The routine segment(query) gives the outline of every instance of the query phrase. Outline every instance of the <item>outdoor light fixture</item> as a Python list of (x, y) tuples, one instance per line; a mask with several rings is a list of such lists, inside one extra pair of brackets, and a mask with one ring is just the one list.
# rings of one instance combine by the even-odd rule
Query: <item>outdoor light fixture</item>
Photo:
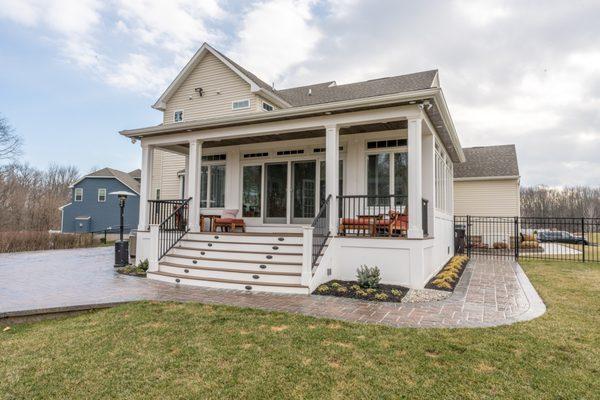
[(134, 193), (123, 191), (117, 191), (113, 192), (110, 192), (109, 195), (117, 195), (119, 200), (120, 214), (119, 237), (119, 241), (115, 241), (115, 267), (122, 267), (128, 264), (129, 259), (128, 242), (123, 240), (124, 226), (124, 210), (127, 199), (127, 197), (133, 197), (138, 196)]

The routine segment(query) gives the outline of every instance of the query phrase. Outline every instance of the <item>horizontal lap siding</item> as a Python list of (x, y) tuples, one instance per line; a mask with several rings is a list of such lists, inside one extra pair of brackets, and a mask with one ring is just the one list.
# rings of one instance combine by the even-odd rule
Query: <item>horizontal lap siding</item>
[(156, 199), (156, 189), (160, 188), (161, 193), (160, 194), (161, 199), (177, 199), (181, 198), (181, 194), (180, 181), (177, 175), (178, 171), (185, 169), (185, 156), (163, 151), (157, 149), (155, 152), (154, 159), (152, 177), (152, 193), (151, 198)]
[(487, 216), (520, 216), (519, 180), (515, 179), (507, 180), (454, 181), (454, 215), (460, 215)]
[[(257, 98), (250, 90), (250, 85), (242, 79), (212, 54), (207, 54), (169, 100), (164, 115), (164, 124), (173, 123), (174, 111), (183, 110), (184, 121), (197, 120), (199, 119), (256, 112), (257, 108)], [(231, 107), (233, 101), (250, 99), (250, 109), (233, 111)], [(204, 89), (202, 98), (195, 92), (196, 87)]]

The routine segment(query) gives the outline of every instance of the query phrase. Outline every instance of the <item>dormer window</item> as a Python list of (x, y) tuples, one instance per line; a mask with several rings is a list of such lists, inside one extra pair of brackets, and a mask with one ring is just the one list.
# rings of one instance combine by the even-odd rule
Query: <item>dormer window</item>
[(174, 122), (182, 122), (183, 120), (183, 111), (179, 110), (174, 112)]
[(271, 104), (264, 102), (262, 102), (262, 109), (265, 111), (273, 111), (274, 109), (274, 108)]
[(250, 108), (250, 100), (246, 99), (245, 100), (241, 100), (233, 101), (232, 104), (232, 110), (239, 110), (246, 109)]

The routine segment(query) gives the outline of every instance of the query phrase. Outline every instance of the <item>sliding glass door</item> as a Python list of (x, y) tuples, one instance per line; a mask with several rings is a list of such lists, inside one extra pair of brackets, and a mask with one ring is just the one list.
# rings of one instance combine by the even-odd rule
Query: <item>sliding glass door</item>
[(265, 164), (265, 210), (264, 223), (278, 223), (283, 224), (287, 223), (287, 213), (288, 163)]
[(292, 163), (292, 207), (293, 213), (291, 222), (295, 224), (311, 224), (316, 212), (315, 206), (316, 202), (316, 161), (300, 161)]

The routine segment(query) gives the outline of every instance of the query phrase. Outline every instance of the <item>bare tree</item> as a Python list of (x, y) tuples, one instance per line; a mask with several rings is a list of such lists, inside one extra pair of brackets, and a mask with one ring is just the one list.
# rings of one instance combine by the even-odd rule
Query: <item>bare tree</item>
[(590, 187), (582, 186), (561, 188), (561, 189), (550, 188), (543, 186), (537, 186), (535, 187), (523, 187), (521, 190), (521, 215), (533, 217), (565, 217), (578, 218), (582, 217), (595, 218), (600, 218), (600, 187)]
[(22, 140), (20, 136), (18, 136), (5, 118), (0, 117), (0, 162), (13, 160), (21, 153)]

